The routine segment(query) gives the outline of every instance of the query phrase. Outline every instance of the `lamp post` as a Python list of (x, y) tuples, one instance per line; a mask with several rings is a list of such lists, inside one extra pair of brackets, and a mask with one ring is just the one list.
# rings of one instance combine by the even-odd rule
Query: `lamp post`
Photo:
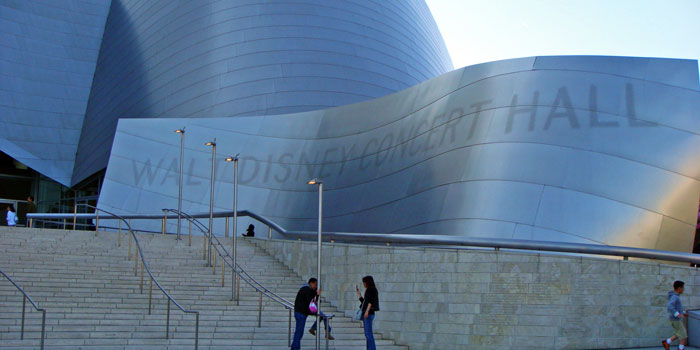
[(183, 180), (184, 158), (184, 141), (185, 127), (173, 131), (181, 135), (180, 155), (180, 167), (179, 182), (178, 205), (178, 210), (177, 231), (177, 236), (176, 240), (180, 240), (181, 226), (181, 208), (182, 200)]
[(212, 159), (211, 182), (210, 204), (209, 227), (209, 244), (207, 256), (207, 266), (212, 266), (212, 246), (213, 224), (213, 216), (214, 196), (215, 174), (215, 168), (216, 146), (216, 138), (212, 141), (206, 142), (205, 146), (212, 146)]
[[(317, 260), (317, 290), (321, 291), (321, 258), (322, 236), (322, 203), (323, 183), (319, 178), (315, 178), (307, 182), (310, 185), (318, 185), (319, 202), (318, 211), (318, 215)], [(316, 350), (320, 350), (320, 331), (321, 327), (320, 320), (321, 322), (320, 315), (321, 311), (320, 302), (320, 296), (317, 303), (317, 309), (316, 319), (317, 329), (319, 330), (318, 335), (316, 338)]]
[(237, 291), (236, 284), (236, 263), (237, 241), (237, 206), (238, 184), (238, 160), (239, 162), (238, 154), (234, 155), (236, 156), (226, 158), (225, 161), (234, 163), (233, 195), (233, 227), (232, 234), (233, 238), (232, 245), (232, 267), (233, 265), (232, 274), (232, 296), (231, 300), (233, 301), (235, 299), (237, 303), (239, 299), (238, 292), (234, 297), (234, 291)]

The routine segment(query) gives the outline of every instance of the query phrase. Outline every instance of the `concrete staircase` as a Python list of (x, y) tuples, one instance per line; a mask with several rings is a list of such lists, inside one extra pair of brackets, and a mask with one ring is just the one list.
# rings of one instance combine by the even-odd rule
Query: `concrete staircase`
[[(143, 293), (139, 289), (140, 276), (134, 276), (134, 260), (127, 261), (128, 247), (127, 235), (123, 235), (121, 248), (117, 246), (117, 235), (113, 232), (101, 232), (97, 238), (93, 232), (15, 228), (1, 227), (0, 232), (0, 268), (16, 281), (40, 306), (47, 309), (46, 349), (194, 349), (195, 315), (184, 314), (172, 304), (170, 314), (170, 339), (165, 339), (167, 300), (154, 285), (152, 313), (148, 314), (149, 278), (145, 275)], [(225, 270), (225, 287), (221, 286), (221, 259), (215, 275), (202, 258), (202, 237), (192, 237), (192, 246), (188, 246), (187, 237), (177, 242), (173, 236), (138, 235), (148, 262), (159, 283), (185, 308), (200, 311), (199, 349), (266, 349), (277, 350), (288, 349), (288, 311), (278, 304), (263, 297), (262, 327), (257, 327), (259, 294), (245, 284), (241, 286), (240, 306), (231, 301), (231, 270)], [(24, 340), (19, 340), (22, 305), (22, 295), (4, 278), (0, 278), (0, 349), (38, 349), (42, 316), (28, 305)], [(247, 271), (261, 283), (286, 299), (293, 301), (296, 292), (304, 281), (287, 268), (242, 238), (239, 242), (239, 260)], [(350, 320), (327, 303), (321, 306), (325, 313), (337, 314), (332, 323), (335, 340), (330, 342), (330, 349), (347, 350), (364, 348), (365, 342), (361, 324)], [(382, 350), (408, 349), (376, 335), (377, 347)], [(302, 342), (302, 349), (313, 349), (314, 337), (306, 332)], [(314, 320), (308, 318), (307, 330)]]

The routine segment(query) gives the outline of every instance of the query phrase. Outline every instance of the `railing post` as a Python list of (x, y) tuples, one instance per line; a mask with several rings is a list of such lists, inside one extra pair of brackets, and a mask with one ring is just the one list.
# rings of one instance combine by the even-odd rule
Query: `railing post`
[(261, 323), (262, 305), (262, 292), (260, 292), (259, 301), (259, 305), (258, 322), (258, 328), (261, 328)]
[(225, 287), (225, 260), (226, 259), (222, 258), (222, 267), (221, 271), (222, 277), (222, 287)]
[(166, 228), (167, 212), (166, 210), (163, 210), (163, 214), (164, 214), (162, 221), (162, 235), (165, 235)]
[(199, 312), (196, 313), (196, 318), (195, 323), (196, 321), (195, 328), (195, 350), (198, 350), (198, 342), (199, 324)]
[(135, 257), (134, 262), (135, 260), (134, 267), (134, 275), (135, 277), (138, 276), (138, 263), (139, 257), (138, 250), (139, 252), (138, 246), (137, 244), (134, 248), (134, 255)]
[(236, 294), (235, 296), (236, 306), (239, 306), (240, 280), (240, 275), (238, 274), (236, 274)]
[(21, 326), (21, 340), (25, 339), (24, 338), (25, 312), (26, 301), (26, 297), (23, 293), (23, 302)]
[(122, 246), (121, 245), (121, 229), (122, 231), (121, 222), (123, 221), (119, 220), (118, 221), (118, 247)]
[(191, 233), (192, 223), (189, 219), (188, 221), (189, 225), (188, 242), (188, 246), (191, 246), (192, 244), (192, 238)]
[(98, 236), (99, 226), (99, 213), (96, 208), (95, 211), (96, 216), (95, 223), (95, 228), (96, 226), (95, 236)]
[(46, 310), (42, 310), (42, 329), (41, 338), (40, 349), (42, 350), (44, 349), (45, 337), (45, 333), (46, 315)]
[(213, 275), (216, 275), (216, 258), (217, 254), (212, 253), (213, 257), (213, 265), (212, 263), (213, 271)]
[(169, 339), (169, 325), (170, 307), (170, 299), (168, 298), (167, 308), (166, 325), (166, 339)]
[(206, 242), (208, 237), (208, 233), (204, 232), (203, 235), (203, 260), (207, 261), (206, 252), (206, 246), (207, 248)]
[(143, 294), (143, 290), (144, 272), (144, 263), (142, 258), (141, 266), (141, 270), (140, 285), (140, 293)]
[(287, 310), (289, 311), (288, 316), (288, 346), (291, 347), (291, 327), (292, 309), (290, 308)]
[(271, 240), (272, 238), (272, 229), (269, 225), (268, 227), (268, 240)]
[[(33, 226), (33, 220), (31, 217), (28, 222), (29, 226), (29, 228), (32, 228)], [(64, 220), (64, 231), (65, 229), (65, 218)]]
[[(64, 218), (63, 221), (63, 230), (66, 230), (67, 228), (67, 219)], [(31, 224), (30, 222), (30, 226), (31, 228)]]
[(74, 232), (76, 230), (77, 220), (77, 202), (74, 198), (74, 209), (73, 224), (73, 228)]
[(132, 246), (132, 236), (131, 231), (128, 235), (129, 239), (129, 243), (128, 258), (129, 262), (131, 260), (132, 252), (131, 254)]
[(152, 294), (153, 280), (151, 277), (150, 281), (149, 290), (149, 301), (148, 314), (151, 315), (152, 301)]
[(225, 237), (228, 238), (229, 236), (229, 217), (226, 217), (225, 220)]
[[(326, 318), (326, 322), (324, 322), (325, 330), (326, 348), (326, 350), (328, 350), (329, 346), (329, 338), (330, 334), (329, 333), (329, 329), (333, 327), (330, 327), (331, 318)], [(317, 326), (319, 326), (318, 324)], [(320, 336), (320, 333), (319, 334)]]

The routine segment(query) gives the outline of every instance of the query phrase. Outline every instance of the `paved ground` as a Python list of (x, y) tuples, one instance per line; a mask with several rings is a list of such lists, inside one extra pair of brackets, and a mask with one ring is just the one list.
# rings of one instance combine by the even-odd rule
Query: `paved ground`
[[(643, 350), (648, 350), (665, 349), (661, 346), (657, 347), (647, 348), (638, 348), (622, 349), (619, 350), (640, 350), (645, 349)], [(691, 347), (685, 347), (685, 349), (690, 350), (700, 350), (699, 348)], [(675, 350), (677, 349), (677, 345), (669, 347), (671, 350)]]

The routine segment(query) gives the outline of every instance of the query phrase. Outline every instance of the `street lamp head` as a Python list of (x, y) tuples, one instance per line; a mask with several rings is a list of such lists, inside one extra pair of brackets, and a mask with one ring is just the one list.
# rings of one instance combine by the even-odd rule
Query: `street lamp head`
[(321, 184), (322, 182), (319, 178), (315, 178), (310, 180), (306, 183), (308, 184), (311, 185)]
[(216, 146), (216, 142), (214, 141), (208, 141), (210, 142), (206, 142), (205, 145), (206, 146)]
[(234, 156), (225, 158), (226, 163), (227, 162), (231, 162), (238, 161), (239, 159), (238, 157), (240, 153), (239, 153)]
[(183, 126), (183, 128), (175, 130), (175, 131), (173, 132), (178, 133), (184, 134), (185, 133), (185, 129)]

